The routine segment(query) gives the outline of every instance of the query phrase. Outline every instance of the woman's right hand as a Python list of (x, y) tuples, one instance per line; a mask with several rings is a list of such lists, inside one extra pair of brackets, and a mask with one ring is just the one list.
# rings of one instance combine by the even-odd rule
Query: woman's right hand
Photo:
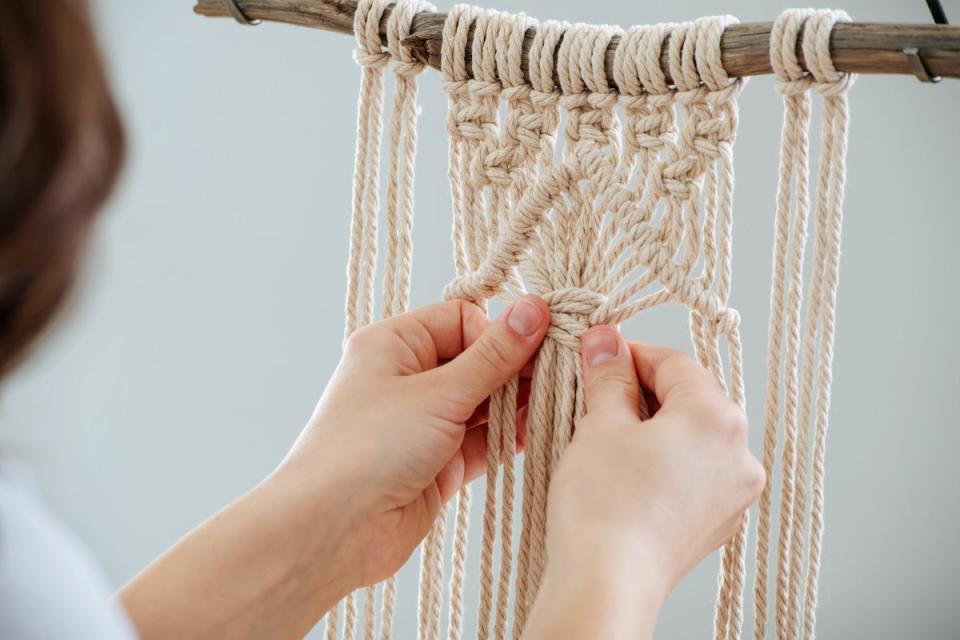
[[(594, 597), (604, 602), (584, 637), (641, 637), (651, 633), (660, 603), (686, 573), (737, 532), (744, 512), (757, 498), (766, 482), (763, 468), (747, 447), (747, 420), (742, 410), (728, 398), (712, 375), (692, 359), (678, 351), (626, 342), (614, 327), (598, 326), (585, 333), (582, 343), (586, 412), (551, 481), (547, 517), (547, 566), (541, 590), (527, 627), (529, 637), (548, 637), (562, 627), (566, 638), (581, 637), (576, 628), (585, 616), (571, 613), (574, 608), (589, 616), (584, 599)], [(641, 421), (639, 406), (646, 395), (652, 418)]]

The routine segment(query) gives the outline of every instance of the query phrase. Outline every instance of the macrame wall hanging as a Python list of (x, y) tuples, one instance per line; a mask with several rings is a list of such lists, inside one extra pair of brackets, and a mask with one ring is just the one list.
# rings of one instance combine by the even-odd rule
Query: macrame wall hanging
[[(552, 324), (535, 363), (524, 456), (517, 457), (515, 404), (519, 383), (514, 379), (491, 397), (488, 432), (486, 489), (479, 540), (469, 535), (470, 493), (466, 487), (439, 517), (421, 546), (418, 639), (520, 638), (545, 567), (546, 500), (551, 474), (584, 411), (579, 354), (579, 338), (591, 324), (618, 323), (661, 304), (687, 307), (693, 351), (739, 405), (745, 400), (738, 312), (727, 305), (732, 282), (733, 148), (737, 127), (737, 98), (748, 76), (773, 73), (784, 104), (774, 238), (762, 459), (768, 481), (757, 506), (755, 546), (749, 551), (747, 517), (722, 554), (713, 636), (725, 640), (743, 637), (748, 593), (755, 640), (813, 638), (823, 529), (824, 480), (847, 139), (847, 94), (856, 73), (912, 74), (925, 83), (960, 77), (960, 29), (948, 26), (940, 0), (926, 0), (936, 25), (852, 23), (841, 10), (787, 10), (773, 23), (740, 24), (729, 16), (627, 28), (545, 21), (462, 5), (440, 15), (424, 0), (196, 0), (195, 12), (253, 25), (264, 19), (354, 34), (361, 72), (346, 309), (346, 334), (376, 319), (379, 224), (386, 225), (379, 317), (407, 310), (411, 284), (414, 164), (417, 129), (417, 77), (428, 65), (441, 70), (448, 99), (449, 177), (455, 279), (444, 290), (445, 298), (463, 298), (484, 307), (492, 297), (509, 302), (525, 290), (543, 296), (552, 311)], [(396, 577), (352, 595), (326, 615), (326, 640), (411, 638), (414, 629), (394, 629)], [(464, 585), (469, 573), (479, 583), (478, 629), (464, 629)], [(822, 103), (816, 176), (809, 176), (813, 96)], [(468, 544), (480, 544), (480, 567), (466, 569)], [(386, 190), (380, 194), (383, 129), (386, 120)], [(393, 100), (385, 114), (385, 78), (393, 77)], [(747, 553), (754, 555), (755, 575), (746, 576)]]
[[(578, 338), (591, 324), (615, 324), (662, 304), (688, 307), (693, 350), (739, 405), (745, 402), (738, 312), (730, 307), (733, 148), (737, 127), (737, 98), (746, 80), (728, 76), (721, 62), (721, 36), (736, 19), (727, 16), (628, 28), (550, 22), (462, 5), (451, 8), (442, 29), (441, 67), (448, 100), (449, 172), (455, 277), (443, 294), (482, 305), (495, 296), (509, 301), (526, 290), (544, 297), (552, 312), (552, 324), (535, 365), (521, 478), (514, 474), (516, 379), (497, 391), (491, 400), (486, 488), (480, 544), (478, 638), (519, 637), (544, 573), (546, 498), (552, 472), (584, 410)], [(779, 638), (813, 637), (823, 517), (824, 460), (830, 388), (847, 129), (847, 92), (854, 77), (834, 70), (829, 47), (833, 24), (849, 19), (839, 11), (790, 10), (774, 22), (769, 57), (785, 106), (775, 224), (766, 406), (762, 460), (770, 479), (779, 470), (780, 510), (774, 541), (771, 481), (761, 497), (757, 522), (756, 571), (753, 581), (754, 637), (760, 640), (771, 627)], [(404, 45), (416, 13), (435, 10), (424, 1), (402, 0), (389, 8), (383, 0), (360, 0), (355, 13), (356, 59), (362, 68), (346, 310), (346, 333), (374, 320), (379, 216), (384, 210), (386, 243), (380, 316), (404, 312), (409, 301), (418, 75), (425, 67)], [(447, 535), (448, 513), (442, 513), (420, 548), (419, 639), (461, 638), (470, 498), (467, 486), (457, 496), (452, 535)], [(393, 578), (364, 591), (362, 616), (355, 593), (326, 616), (326, 638), (391, 637), (397, 585)], [(745, 516), (738, 534), (723, 550), (713, 634), (720, 639), (740, 638), (743, 630), (748, 522)], [(822, 128), (814, 196), (808, 192), (812, 93), (823, 97)], [(393, 99), (386, 120), (387, 179), (383, 207), (379, 195), (385, 69), (395, 77)], [(608, 78), (607, 48), (614, 36), (620, 38), (612, 64), (614, 88)], [(809, 284), (804, 284), (807, 237), (813, 237)], [(536, 32), (526, 54), (523, 40), (530, 29)], [(387, 46), (381, 46), (380, 26), (386, 19)], [(448, 616), (440, 617), (446, 595)], [(512, 528), (518, 510), (521, 527)]]

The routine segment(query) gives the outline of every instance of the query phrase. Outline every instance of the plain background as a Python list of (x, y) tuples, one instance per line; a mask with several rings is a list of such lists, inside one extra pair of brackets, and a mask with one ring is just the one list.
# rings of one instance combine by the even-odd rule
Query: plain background
[[(3, 447), (32, 461), (52, 505), (94, 550), (118, 586), (193, 526), (254, 484), (278, 462), (298, 434), (339, 357), (358, 72), (349, 37), (278, 24), (249, 28), (193, 15), (190, 0), (155, 2), (98, 0), (98, 26), (130, 136), (130, 159), (120, 188), (103, 217), (85, 276), (72, 307), (28, 365), (5, 384), (1, 408)], [(960, 80), (930, 87), (910, 77), (862, 77), (854, 88), (831, 431), (819, 630), (823, 637), (955, 637), (960, 630), (960, 552), (960, 478), (955, 453), (960, 449), (956, 261)], [(738, 141), (733, 305), (742, 312), (753, 449), (759, 451), (775, 176), (781, 108), (770, 78), (751, 79), (741, 99), (742, 124)], [(445, 168), (444, 99), (436, 72), (423, 76), (413, 302), (433, 302), (452, 273)], [(724, 11), (747, 21), (772, 20), (787, 3), (755, 0), (629, 3), (612, 0), (501, 0), (496, 7), (541, 17), (623, 25), (688, 19)], [(717, 562), (713, 556), (668, 601), (658, 632), (664, 638), (701, 638), (710, 634)], [(627, 323), (628, 337), (688, 348), (684, 314), (668, 308)], [(845, 7), (859, 21), (928, 22), (924, 2), (848, 0)], [(396, 626), (399, 637), (412, 637), (415, 619), (414, 569), (407, 567)], [(476, 581), (468, 589), (468, 629), (475, 621)], [(960, 3), (946, 2), (948, 12), (960, 21)], [(470, 566), (476, 576), (477, 548), (473, 545)]]

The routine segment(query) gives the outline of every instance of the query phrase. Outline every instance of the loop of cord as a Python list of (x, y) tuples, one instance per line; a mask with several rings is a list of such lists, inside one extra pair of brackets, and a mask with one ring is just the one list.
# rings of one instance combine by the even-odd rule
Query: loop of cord
[(414, 16), (420, 12), (435, 12), (437, 7), (424, 0), (414, 0), (395, 3), (388, 19), (387, 28), (387, 34), (389, 58), (389, 65), (396, 75), (404, 77), (414, 77), (425, 70), (426, 64), (415, 59), (408, 48), (402, 45), (403, 40), (410, 35)]
[(384, 0), (363, 0), (358, 3), (354, 18), (354, 31), (358, 44), (354, 53), (357, 63), (365, 67), (381, 68), (387, 65), (392, 55), (382, 48), (379, 32), (379, 26), (386, 7)]

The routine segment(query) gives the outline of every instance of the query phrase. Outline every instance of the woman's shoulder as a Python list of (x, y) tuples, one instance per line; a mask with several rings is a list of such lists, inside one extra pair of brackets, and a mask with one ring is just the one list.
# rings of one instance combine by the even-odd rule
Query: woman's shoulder
[(28, 466), (13, 458), (0, 458), (0, 638), (50, 638), (54, 637), (124, 639), (136, 637), (120, 605), (112, 599), (108, 584), (99, 568), (77, 539), (60, 523), (43, 502)]

